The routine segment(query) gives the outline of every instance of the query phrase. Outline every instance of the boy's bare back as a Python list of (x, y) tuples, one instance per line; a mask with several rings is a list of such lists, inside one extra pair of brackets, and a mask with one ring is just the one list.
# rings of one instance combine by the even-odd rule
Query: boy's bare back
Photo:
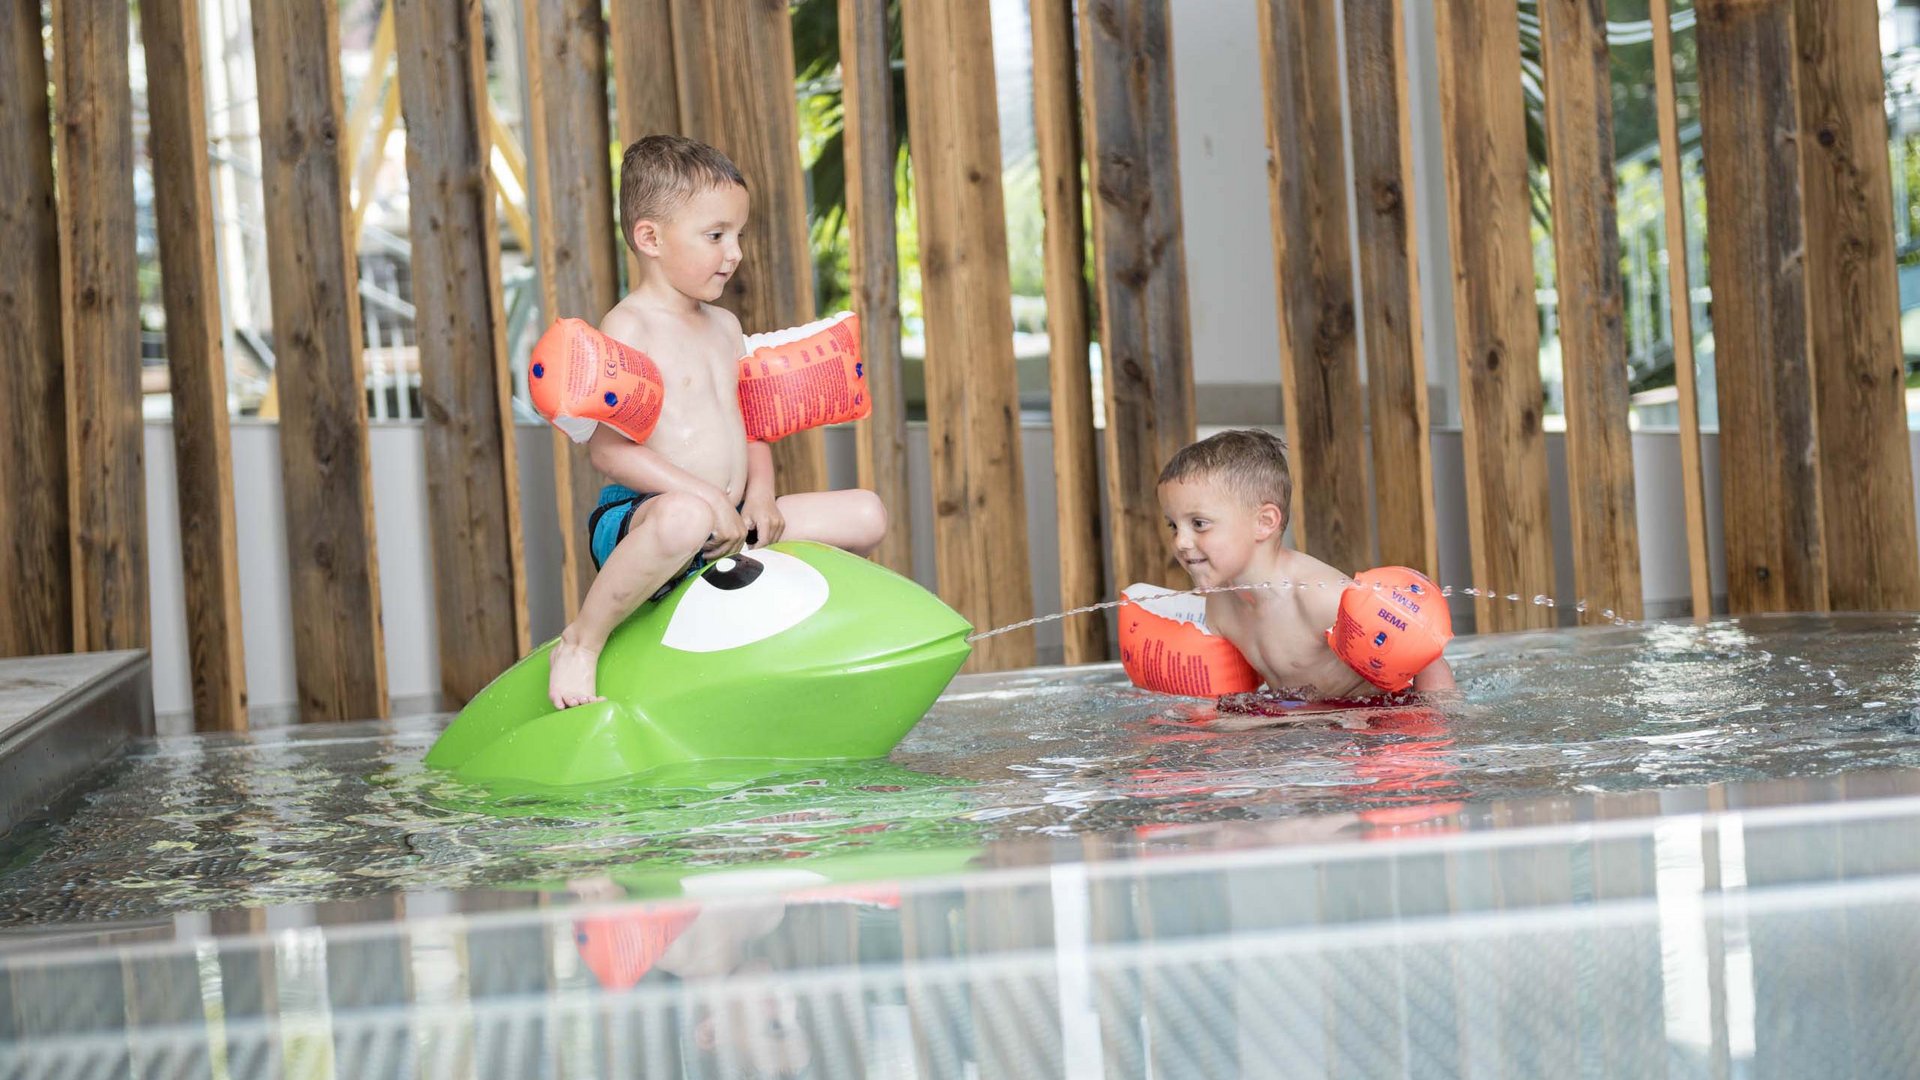
[[(1284, 549), (1278, 554), (1274, 588), (1208, 595), (1207, 613), (1209, 625), (1231, 641), (1260, 674), (1271, 691), (1296, 691), (1314, 700), (1369, 698), (1380, 692), (1340, 659), (1326, 643), (1325, 632), (1335, 622), (1345, 575), (1317, 559), (1293, 549)], [(1307, 587), (1281, 587), (1283, 581)]]
[[(599, 327), (602, 332), (649, 355), (660, 369), (666, 390), (657, 427), (644, 446), (680, 469), (723, 490), (734, 504), (743, 499), (747, 478), (747, 440), (738, 397), (738, 360), (745, 350), (739, 319), (725, 309), (703, 303), (687, 313), (664, 311), (646, 304), (640, 293), (630, 294), (606, 314)], [(604, 424), (592, 437), (595, 454), (618, 454), (633, 444)]]

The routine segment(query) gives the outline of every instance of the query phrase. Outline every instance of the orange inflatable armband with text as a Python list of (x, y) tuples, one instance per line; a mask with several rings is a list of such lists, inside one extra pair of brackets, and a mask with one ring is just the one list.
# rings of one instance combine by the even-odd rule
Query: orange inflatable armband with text
[(1145, 584), (1136, 584), (1122, 591), (1124, 602), (1119, 610), (1119, 638), (1122, 666), (1135, 686), (1160, 693), (1200, 697), (1213, 697), (1256, 690), (1263, 682), (1259, 675), (1230, 641), (1207, 630), (1204, 598)]
[(528, 370), (529, 396), (537, 412), (579, 444), (589, 440), (596, 424), (606, 423), (636, 443), (644, 443), (657, 425), (664, 397), (664, 383), (657, 364), (645, 354), (610, 337), (578, 318), (558, 319), (534, 345)]
[(1335, 625), (1326, 632), (1328, 646), (1348, 665), (1374, 685), (1390, 693), (1408, 688), (1418, 673), (1439, 658), (1452, 635), (1450, 615), (1445, 597), (1427, 577), (1407, 567), (1384, 567), (1358, 573), (1342, 595)]
[(739, 361), (739, 397), (748, 438), (768, 443), (804, 429), (867, 418), (873, 409), (859, 347), (859, 323), (856, 314), (847, 312), (792, 329), (748, 336), (748, 354)]

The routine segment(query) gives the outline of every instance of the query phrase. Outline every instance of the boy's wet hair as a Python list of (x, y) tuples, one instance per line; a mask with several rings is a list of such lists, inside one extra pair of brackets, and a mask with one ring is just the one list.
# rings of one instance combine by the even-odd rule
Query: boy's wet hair
[(1272, 502), (1279, 508), (1284, 518), (1289, 515), (1292, 484), (1283, 439), (1258, 429), (1241, 429), (1222, 432), (1188, 445), (1176, 453), (1162, 471), (1158, 483), (1203, 479), (1224, 483), (1257, 504)]
[(628, 145), (622, 157), (620, 203), (622, 229), (626, 244), (632, 248), (634, 224), (642, 220), (666, 221), (690, 198), (699, 192), (732, 184), (746, 188), (746, 180), (732, 161), (717, 149), (696, 140), (675, 135), (649, 135)]

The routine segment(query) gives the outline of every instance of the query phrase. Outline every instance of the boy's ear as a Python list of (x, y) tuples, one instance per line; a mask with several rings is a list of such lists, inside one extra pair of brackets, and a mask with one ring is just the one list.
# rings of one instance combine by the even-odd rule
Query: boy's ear
[(641, 254), (657, 258), (660, 253), (659, 225), (652, 220), (644, 218), (634, 222), (632, 240), (636, 250)]
[(1282, 532), (1286, 523), (1286, 514), (1277, 504), (1270, 502), (1262, 502), (1256, 512), (1256, 527), (1257, 539), (1263, 541)]

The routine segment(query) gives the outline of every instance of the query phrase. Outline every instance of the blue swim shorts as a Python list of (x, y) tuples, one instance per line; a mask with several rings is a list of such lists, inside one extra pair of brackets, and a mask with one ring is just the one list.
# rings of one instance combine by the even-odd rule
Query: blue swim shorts
[[(590, 542), (590, 553), (597, 571), (602, 567), (614, 549), (627, 535), (634, 515), (645, 502), (659, 494), (652, 492), (641, 493), (619, 484), (608, 484), (602, 488), (597, 506), (590, 514), (587, 523)], [(698, 573), (708, 565), (703, 553), (696, 552), (688, 564), (672, 577), (650, 598), (650, 602), (658, 602), (682, 581)], [(752, 543), (752, 533), (746, 538)]]

